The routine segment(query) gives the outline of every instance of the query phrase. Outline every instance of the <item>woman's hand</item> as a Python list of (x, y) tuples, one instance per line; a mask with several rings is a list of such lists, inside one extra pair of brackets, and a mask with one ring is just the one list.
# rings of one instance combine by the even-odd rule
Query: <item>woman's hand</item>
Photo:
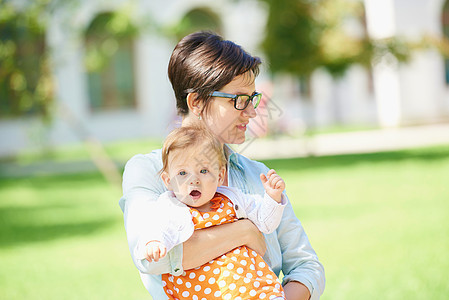
[(301, 283), (296, 281), (290, 281), (284, 286), (284, 290), (285, 294), (287, 300), (309, 300), (311, 296), (309, 291), (307, 287)]

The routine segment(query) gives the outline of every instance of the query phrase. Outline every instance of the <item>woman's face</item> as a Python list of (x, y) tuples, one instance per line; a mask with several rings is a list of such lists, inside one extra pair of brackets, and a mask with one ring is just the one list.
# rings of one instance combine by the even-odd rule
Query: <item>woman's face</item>
[[(236, 110), (234, 107), (234, 101), (230, 98), (212, 97), (202, 115), (205, 122), (209, 129), (217, 136), (221, 143), (234, 144), (242, 144), (245, 140), (245, 133), (250, 119), (255, 117), (257, 114), (254, 108), (250, 103), (245, 110)], [(231, 94), (241, 94), (252, 95), (255, 91), (255, 79), (253, 73), (250, 71), (236, 77), (228, 84), (218, 91), (221, 92)]]

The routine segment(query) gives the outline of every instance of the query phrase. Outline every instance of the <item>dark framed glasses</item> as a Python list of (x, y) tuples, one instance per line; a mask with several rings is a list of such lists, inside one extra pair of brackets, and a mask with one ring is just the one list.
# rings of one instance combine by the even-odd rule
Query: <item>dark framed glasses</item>
[(217, 91), (215, 91), (209, 95), (213, 97), (229, 98), (233, 100), (234, 100), (234, 105), (235, 109), (240, 110), (245, 110), (251, 101), (254, 108), (255, 110), (259, 104), (262, 97), (262, 93), (256, 92), (255, 92), (251, 95), (239, 94), (241, 95), (230, 94)]

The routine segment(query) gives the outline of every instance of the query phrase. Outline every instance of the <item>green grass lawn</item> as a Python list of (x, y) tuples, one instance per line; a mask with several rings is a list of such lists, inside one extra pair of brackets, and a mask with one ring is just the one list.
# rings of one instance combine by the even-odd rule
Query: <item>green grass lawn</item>
[[(266, 161), (267, 165), (276, 169), (286, 181), (288, 194), (298, 216), (302, 222), (316, 251), (326, 270), (327, 284), (323, 299), (447, 299), (449, 271), (449, 146), (396, 152)], [(121, 194), (118, 189), (111, 188), (100, 174), (71, 175), (0, 180), (0, 299), (151, 299), (143, 287), (129, 255), (122, 220), (122, 215), (117, 203)]]

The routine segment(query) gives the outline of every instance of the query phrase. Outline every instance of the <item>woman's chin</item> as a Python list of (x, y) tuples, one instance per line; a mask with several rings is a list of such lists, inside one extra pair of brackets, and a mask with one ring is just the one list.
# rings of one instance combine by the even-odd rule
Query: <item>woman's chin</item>
[(243, 144), (245, 141), (245, 139), (241, 140), (237, 140), (227, 141), (224, 143), (226, 144), (240, 145)]
[(224, 143), (229, 144), (234, 144), (239, 145), (244, 143), (246, 139), (246, 137), (244, 134), (239, 136), (235, 136), (231, 139), (229, 139)]
[(233, 143), (233, 144), (240, 145), (244, 143), (246, 139), (244, 138), (239, 140), (238, 140)]

